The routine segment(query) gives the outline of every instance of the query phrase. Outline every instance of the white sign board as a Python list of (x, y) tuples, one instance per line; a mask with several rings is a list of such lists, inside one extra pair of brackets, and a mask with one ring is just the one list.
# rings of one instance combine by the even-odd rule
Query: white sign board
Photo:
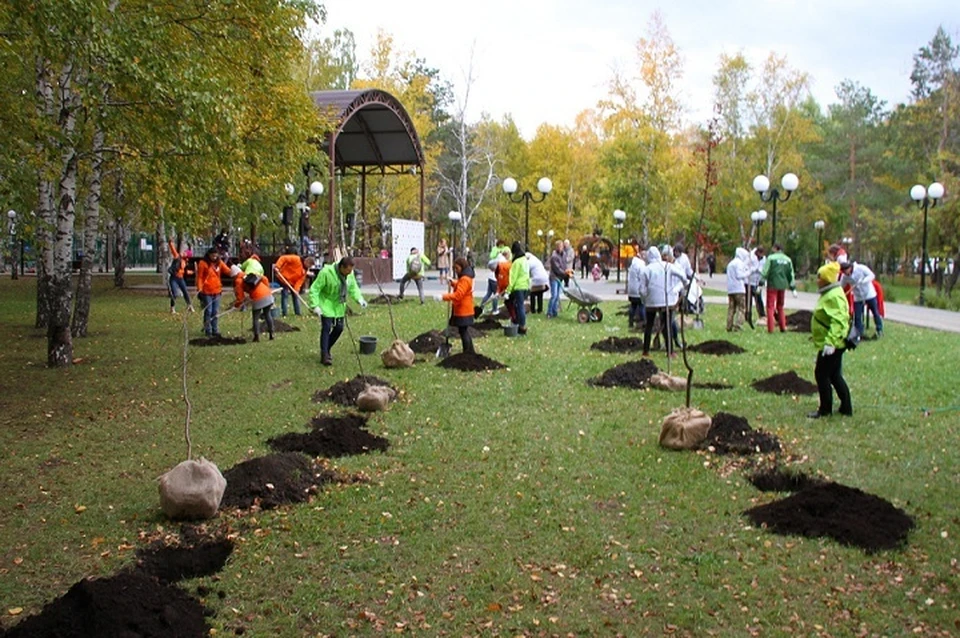
[(422, 253), (424, 250), (425, 226), (424, 222), (395, 218), (391, 218), (392, 242), (392, 275), (394, 280), (400, 280), (406, 272), (406, 260), (410, 253), (411, 248), (417, 247)]

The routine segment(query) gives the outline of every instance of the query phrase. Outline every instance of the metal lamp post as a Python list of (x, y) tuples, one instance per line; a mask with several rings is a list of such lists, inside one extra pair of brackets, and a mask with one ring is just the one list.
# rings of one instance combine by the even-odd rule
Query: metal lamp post
[(825, 226), (825, 222), (822, 220), (818, 220), (814, 222), (814, 227), (817, 231), (817, 263), (819, 263), (819, 259), (822, 252), (822, 236)]
[(554, 230), (550, 229), (546, 235), (544, 247), (544, 262), (549, 255), (549, 246), (552, 242), (555, 232)]
[(613, 211), (614, 222), (614, 226), (617, 230), (617, 282), (619, 283), (621, 279), (621, 264), (622, 260), (621, 251), (621, 233), (626, 217), (625, 211), (618, 209)]
[(452, 263), (455, 259), (457, 254), (457, 225), (462, 221), (462, 213), (458, 211), (450, 211), (448, 214), (448, 218), (451, 223), (452, 246), (451, 251), (452, 251), (451, 262), (451, 273), (452, 271)]
[(932, 206), (935, 207), (937, 203), (944, 195), (944, 188), (942, 184), (938, 182), (934, 182), (927, 188), (919, 184), (912, 187), (910, 193), (911, 197), (923, 210), (922, 256), (920, 271), (921, 277), (919, 300), (919, 305), (924, 306), (925, 277), (928, 262), (927, 243), (927, 230), (928, 208)]
[(10, 262), (11, 268), (11, 279), (18, 279), (17, 270), (16, 247), (16, 222), (17, 212), (11, 209), (7, 213), (9, 221)]
[(757, 211), (752, 212), (750, 216), (752, 222), (756, 229), (757, 243), (759, 246), (760, 242), (760, 229), (762, 225), (767, 219), (767, 212), (762, 209)]
[[(301, 253), (305, 254), (309, 251), (304, 251), (305, 239), (309, 241), (307, 229), (309, 222), (309, 205), (311, 198), (316, 198), (323, 194), (324, 190), (323, 184), (318, 181), (314, 181), (309, 184), (307, 192), (303, 197), (303, 201), (298, 201), (297, 206), (300, 212), (300, 216), (298, 228), (298, 232), (301, 249)], [(308, 172), (307, 168), (304, 172)]]
[(524, 231), (524, 250), (529, 250), (529, 208), (530, 202), (537, 203), (542, 202), (552, 189), (552, 181), (546, 177), (542, 177), (537, 183), (537, 189), (540, 194), (538, 198), (527, 189), (521, 194), (514, 197), (519, 185), (514, 178), (509, 177), (503, 180), (502, 186), (503, 190), (512, 202), (517, 203), (523, 202), (525, 206)]
[(772, 235), (771, 244), (776, 244), (777, 222), (777, 201), (786, 202), (798, 187), (799, 183), (798, 177), (792, 173), (786, 173), (781, 180), (781, 185), (787, 196), (783, 196), (777, 188), (772, 188), (769, 179), (763, 175), (756, 176), (753, 181), (753, 188), (760, 196), (762, 202), (772, 202)]

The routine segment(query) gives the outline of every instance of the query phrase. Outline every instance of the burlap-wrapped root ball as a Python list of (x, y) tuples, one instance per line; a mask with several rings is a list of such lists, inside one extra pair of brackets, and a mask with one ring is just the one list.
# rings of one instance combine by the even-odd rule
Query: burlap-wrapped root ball
[(656, 388), (671, 391), (681, 391), (686, 390), (687, 384), (687, 378), (672, 376), (664, 372), (658, 372), (650, 377), (649, 384)]
[(184, 461), (160, 477), (159, 488), (161, 507), (165, 515), (172, 519), (184, 519), (191, 520), (212, 518), (217, 512), (226, 487), (226, 481), (215, 464), (202, 458)]
[(358, 395), (356, 403), (358, 408), (364, 412), (382, 411), (386, 409), (389, 403), (396, 395), (396, 391), (387, 386), (375, 385), (369, 385)]
[(399, 340), (394, 340), (389, 348), (385, 350), (381, 353), (381, 358), (383, 363), (386, 368), (403, 368), (412, 366), (415, 359), (415, 353), (406, 342)]
[(663, 421), (659, 440), (660, 445), (667, 448), (677, 450), (694, 449), (704, 440), (711, 425), (711, 418), (702, 411), (691, 408), (680, 408), (672, 411)]

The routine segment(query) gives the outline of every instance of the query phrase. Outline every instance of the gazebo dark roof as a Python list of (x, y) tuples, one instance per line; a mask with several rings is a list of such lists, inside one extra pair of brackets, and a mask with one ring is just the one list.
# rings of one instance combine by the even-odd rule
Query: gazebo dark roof
[(332, 110), (337, 120), (336, 127), (327, 138), (327, 145), (333, 140), (333, 153), (326, 149), (330, 153), (334, 171), (342, 175), (349, 171), (362, 174), (406, 171), (413, 167), (422, 168), (424, 160), (423, 151), (413, 123), (399, 100), (383, 90), (370, 89), (366, 90), (341, 90), (312, 92), (310, 96), (317, 108), (323, 111)]

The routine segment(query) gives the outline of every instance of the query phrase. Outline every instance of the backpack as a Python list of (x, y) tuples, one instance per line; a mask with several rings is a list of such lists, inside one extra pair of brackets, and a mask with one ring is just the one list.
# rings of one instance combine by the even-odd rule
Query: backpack
[(245, 289), (249, 292), (253, 290), (257, 286), (260, 281), (261, 277), (255, 273), (250, 273), (245, 275), (243, 279), (243, 285)]
[(420, 273), (422, 266), (422, 261), (419, 255), (415, 255), (413, 259), (411, 259), (408, 265), (408, 269), (409, 273), (415, 275)]
[(173, 259), (167, 269), (167, 273), (172, 277), (176, 277), (180, 269), (182, 264), (182, 260), (178, 257)]

